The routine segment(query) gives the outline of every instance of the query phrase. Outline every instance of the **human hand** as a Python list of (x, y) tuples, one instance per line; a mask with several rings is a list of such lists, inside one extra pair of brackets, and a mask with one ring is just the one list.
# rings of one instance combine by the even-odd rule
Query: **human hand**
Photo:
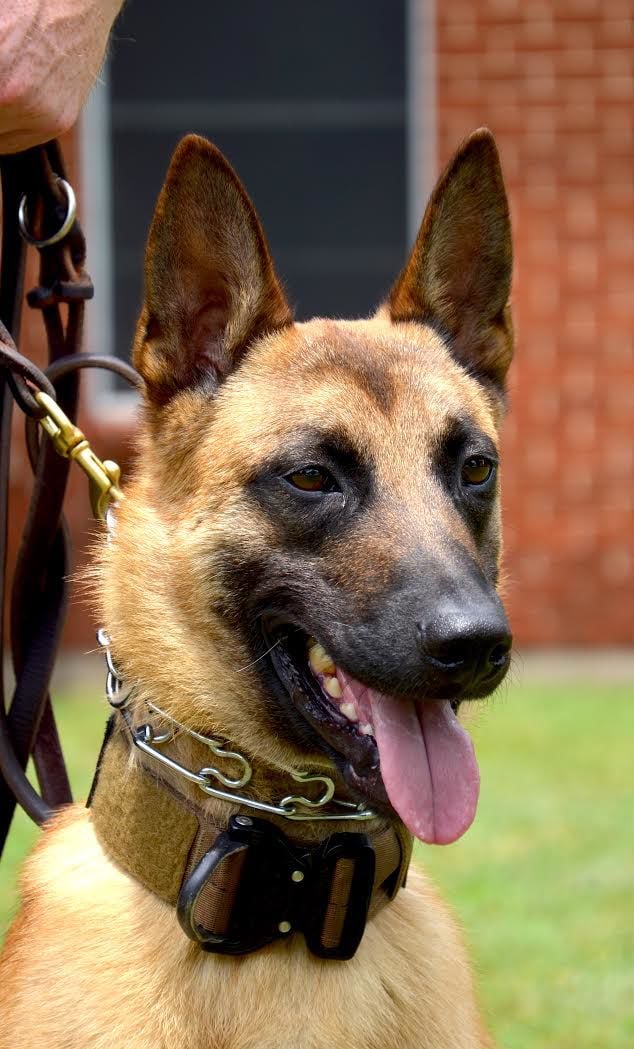
[(111, 27), (123, 0), (0, 0), (0, 153), (14, 153), (55, 138), (73, 125), (101, 67)]

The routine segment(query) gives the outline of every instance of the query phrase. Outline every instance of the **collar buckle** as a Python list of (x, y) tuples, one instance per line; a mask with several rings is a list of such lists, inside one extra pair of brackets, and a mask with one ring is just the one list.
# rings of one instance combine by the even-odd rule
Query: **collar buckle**
[(239, 815), (232, 817), (227, 830), (219, 835), (212, 846), (184, 878), (177, 903), (178, 919), (186, 934), (207, 951), (236, 955), (252, 952), (295, 931), (303, 931), (309, 950), (323, 958), (347, 960), (356, 952), (364, 932), (373, 891), (376, 863), (374, 848), (366, 834), (336, 832), (315, 849), (291, 844), (279, 829), (267, 821)]
[(307, 947), (321, 958), (347, 960), (355, 954), (365, 931), (373, 891), (376, 867), (375, 850), (366, 834), (353, 832), (340, 832), (327, 837), (316, 854), (314, 895), (307, 910), (304, 931)]

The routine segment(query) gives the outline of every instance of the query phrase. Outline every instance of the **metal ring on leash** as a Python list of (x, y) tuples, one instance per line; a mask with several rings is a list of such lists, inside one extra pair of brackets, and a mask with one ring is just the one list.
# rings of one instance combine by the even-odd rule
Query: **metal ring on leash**
[(18, 219), (19, 227), (22, 237), (30, 244), (38, 248), (48, 247), (62, 240), (72, 228), (76, 217), (76, 198), (72, 186), (64, 179), (56, 176), (56, 181), (65, 193), (67, 202), (67, 210), (65, 218), (59, 229), (50, 237), (43, 239), (36, 239), (29, 230), (27, 222), (27, 195), (23, 195), (20, 201), (18, 212)]

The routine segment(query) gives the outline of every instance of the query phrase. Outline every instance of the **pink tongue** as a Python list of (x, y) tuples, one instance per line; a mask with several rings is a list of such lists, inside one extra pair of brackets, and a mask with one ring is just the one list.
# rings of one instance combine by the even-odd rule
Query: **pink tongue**
[(457, 720), (449, 701), (431, 701), (407, 702), (367, 689), (366, 694), (371, 706), (373, 729), (379, 752), (381, 774), (390, 802), (412, 834), (428, 843), (447, 844), (456, 840), (468, 829), (474, 819), (479, 793), (479, 773), (471, 738)]

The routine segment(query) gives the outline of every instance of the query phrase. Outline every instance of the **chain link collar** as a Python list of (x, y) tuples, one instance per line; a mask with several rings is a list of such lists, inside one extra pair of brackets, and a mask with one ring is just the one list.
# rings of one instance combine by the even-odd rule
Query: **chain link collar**
[[(292, 821), (367, 821), (376, 818), (376, 813), (362, 803), (347, 802), (334, 796), (335, 785), (332, 779), (323, 775), (289, 770), (289, 775), (296, 784), (322, 784), (322, 792), (316, 799), (295, 793), (289, 793), (276, 804), (263, 802), (239, 792), (250, 782), (253, 770), (248, 760), (237, 751), (229, 749), (227, 742), (200, 734), (185, 726), (153, 703), (147, 702), (148, 711), (168, 724), (166, 729), (157, 728), (149, 721), (135, 727), (128, 708), (135, 691), (134, 685), (126, 689), (123, 681), (114, 664), (107, 632), (103, 628), (97, 631), (97, 641), (104, 652), (107, 670), (106, 679), (106, 697), (111, 707), (121, 712), (134, 746), (153, 761), (196, 785), (207, 795), (257, 811), (282, 817)], [(180, 735), (184, 734), (204, 744), (220, 762), (229, 761), (241, 770), (239, 776), (230, 776), (211, 763), (196, 771), (186, 767), (160, 749)], [(320, 811), (327, 806), (334, 806), (334, 811)]]

